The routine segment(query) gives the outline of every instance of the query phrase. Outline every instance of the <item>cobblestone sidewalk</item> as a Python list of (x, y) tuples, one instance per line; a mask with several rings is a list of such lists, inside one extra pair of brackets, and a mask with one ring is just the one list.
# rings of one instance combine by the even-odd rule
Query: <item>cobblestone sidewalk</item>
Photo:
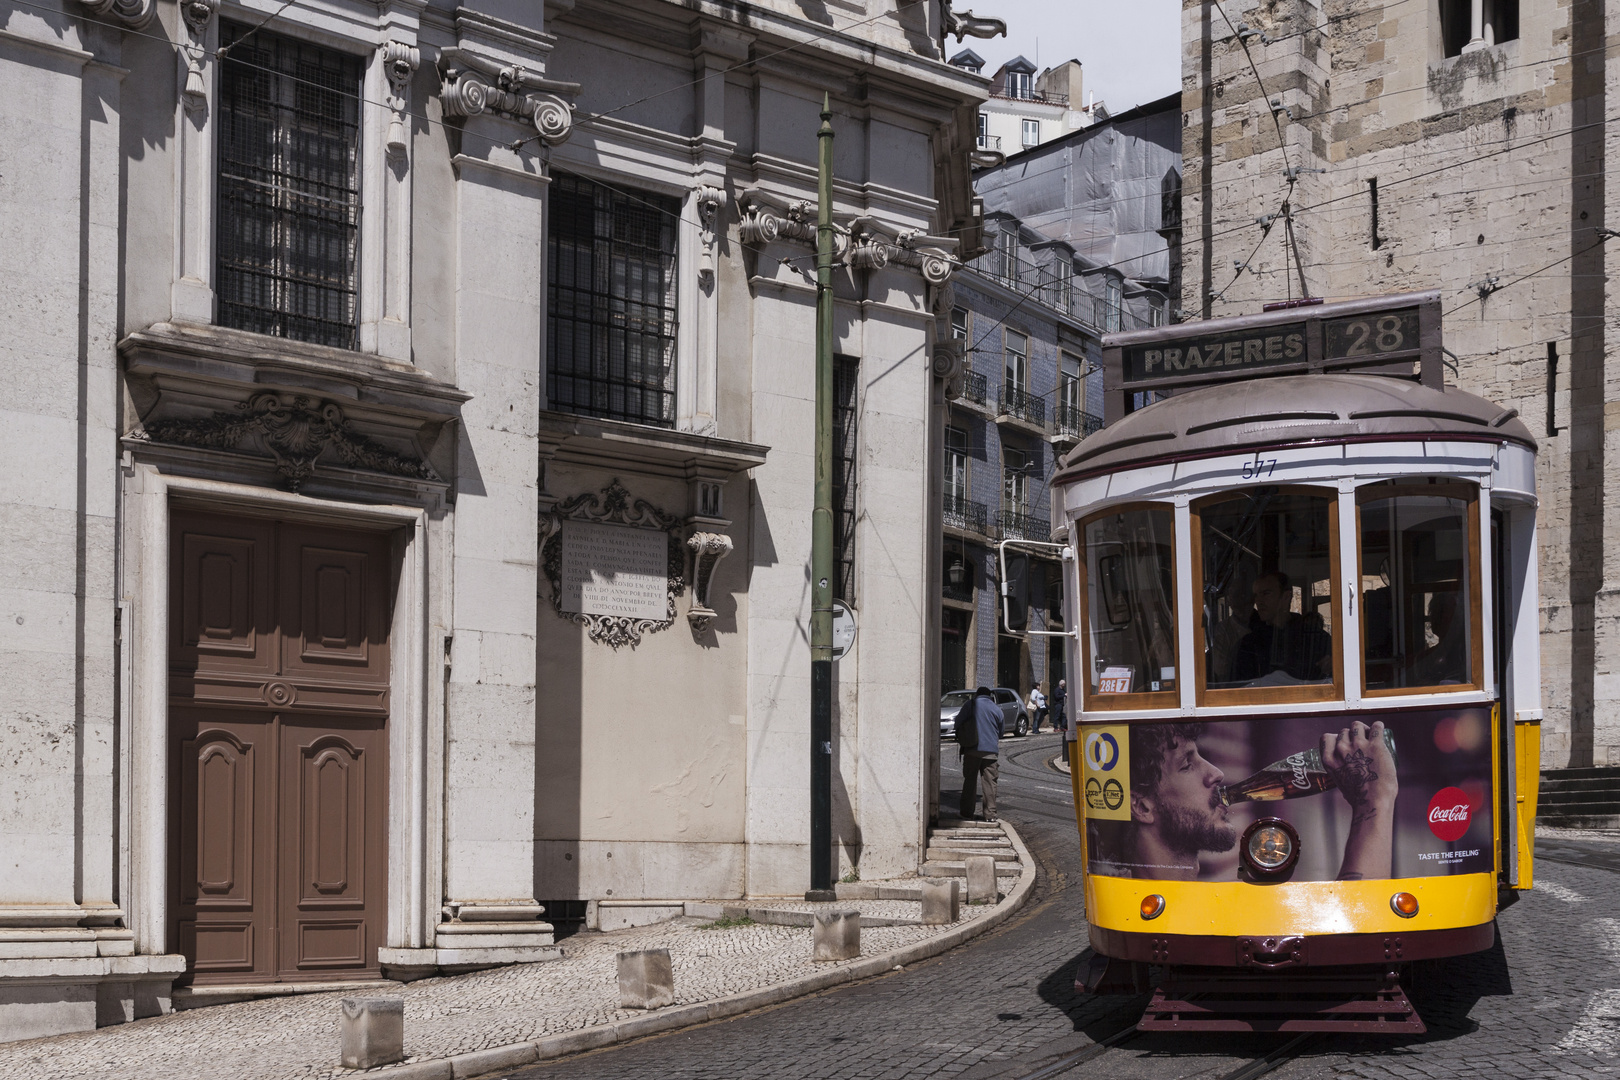
[[(543, 1038), (648, 1015), (618, 1008), (615, 954), (622, 950), (669, 948), (674, 969), (677, 1006), (700, 1003), (817, 975), (945, 934), (1008, 906), (1007, 898), (994, 907), (963, 907), (961, 920), (951, 926), (874, 926), (861, 929), (863, 960), (834, 963), (812, 963), (810, 928), (771, 924), (713, 927), (706, 920), (683, 918), (646, 927), (567, 938), (564, 960), (426, 980), (367, 993), (404, 998), (407, 1062), (426, 1061)], [(229, 1078), (236, 1080), (311, 1080), (357, 1075), (338, 1066), (340, 992), (258, 1000), (191, 1010), (85, 1033), (0, 1045), (0, 1075), (21, 1080), (129, 1080)], [(805, 911), (820, 907), (861, 910), (862, 914), (914, 920), (921, 916), (918, 901), (846, 900), (834, 904), (770, 903), (771, 907)], [(373, 1073), (386, 1079), (389, 1068)]]

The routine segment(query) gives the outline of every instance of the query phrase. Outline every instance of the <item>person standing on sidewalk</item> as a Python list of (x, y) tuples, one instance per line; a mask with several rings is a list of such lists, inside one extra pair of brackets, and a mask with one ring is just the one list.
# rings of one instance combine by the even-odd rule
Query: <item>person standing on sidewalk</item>
[(1066, 681), (1060, 679), (1053, 693), (1051, 700), (1051, 713), (1054, 730), (1061, 733), (1066, 732), (1066, 700), (1067, 696)]
[(1032, 720), (1032, 729), (1033, 733), (1039, 733), (1042, 723), (1046, 717), (1046, 699), (1038, 684), (1032, 687), (1029, 698), (1029, 708)]
[(973, 697), (959, 710), (955, 723), (956, 739), (961, 750), (963, 781), (958, 813), (963, 820), (973, 820), (979, 789), (984, 793), (984, 821), (996, 821), (996, 806), (999, 740), (1004, 733), (1004, 716), (989, 687), (979, 686)]

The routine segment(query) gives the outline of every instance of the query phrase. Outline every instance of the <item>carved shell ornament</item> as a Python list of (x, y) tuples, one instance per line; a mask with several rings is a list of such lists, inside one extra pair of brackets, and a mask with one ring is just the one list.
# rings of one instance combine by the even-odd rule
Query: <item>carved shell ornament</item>
[[(542, 514), (540, 522), (542, 570), (549, 583), (553, 609), (559, 617), (586, 628), (590, 640), (614, 649), (639, 646), (644, 634), (661, 632), (673, 625), (676, 617), (676, 598), (685, 593), (685, 549), (679, 537), (681, 522), (676, 516), (665, 513), (646, 500), (634, 497), (616, 477), (600, 493), (586, 492), (561, 501), (550, 511)], [(661, 530), (667, 536), (667, 617), (661, 620), (572, 612), (563, 609), (562, 558), (562, 527), (570, 520)]]

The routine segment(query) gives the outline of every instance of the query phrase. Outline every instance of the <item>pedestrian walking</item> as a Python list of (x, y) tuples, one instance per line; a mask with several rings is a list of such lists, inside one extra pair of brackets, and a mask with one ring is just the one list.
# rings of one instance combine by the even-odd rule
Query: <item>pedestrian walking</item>
[(1066, 701), (1067, 697), (1066, 680), (1060, 679), (1053, 693), (1051, 700), (1051, 710), (1054, 729), (1060, 732), (1066, 732)]
[(1004, 733), (1004, 716), (989, 687), (979, 686), (971, 699), (962, 706), (955, 719), (955, 737), (961, 751), (963, 780), (959, 808), (960, 818), (972, 821), (979, 792), (983, 792), (984, 812), (983, 821), (996, 821), (999, 740)]
[(1042, 724), (1046, 717), (1046, 699), (1037, 683), (1031, 690), (1029, 700), (1029, 709), (1032, 720), (1032, 729), (1035, 733), (1039, 733)]

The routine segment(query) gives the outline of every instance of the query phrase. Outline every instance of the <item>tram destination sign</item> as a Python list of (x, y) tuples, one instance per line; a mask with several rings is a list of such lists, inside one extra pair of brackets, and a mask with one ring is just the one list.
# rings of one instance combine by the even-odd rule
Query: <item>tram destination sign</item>
[(1228, 381), (1317, 372), (1351, 372), (1417, 378), (1432, 386), (1441, 383), (1441, 346), (1439, 293), (1424, 292), (1331, 303), (1309, 302), (1250, 316), (1196, 321), (1104, 337), (1103, 344), (1105, 423), (1112, 423), (1141, 404), (1144, 391), (1167, 393)]

